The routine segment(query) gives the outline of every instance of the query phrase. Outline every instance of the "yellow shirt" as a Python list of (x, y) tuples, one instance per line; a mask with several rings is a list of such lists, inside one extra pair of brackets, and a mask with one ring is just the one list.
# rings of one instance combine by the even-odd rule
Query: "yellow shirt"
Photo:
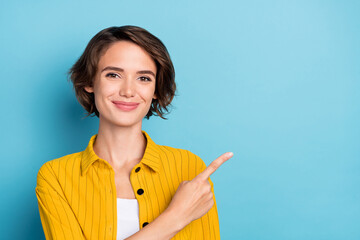
[[(38, 171), (36, 191), (40, 215), (46, 239), (103, 239), (116, 240), (117, 228), (117, 199), (114, 175), (114, 171), (108, 162), (98, 157), (93, 150), (93, 144), (97, 135), (91, 137), (87, 147), (84, 151), (64, 156), (45, 163)], [(206, 168), (204, 162), (196, 155), (189, 151), (155, 144), (146, 132), (142, 131), (147, 140), (145, 152), (142, 159), (131, 171), (130, 178), (132, 187), (139, 204), (139, 224), (140, 230), (162, 213), (168, 206), (179, 185), (183, 181), (192, 179)], [(216, 202), (207, 214), (192, 222), (175, 235), (172, 239), (177, 240), (194, 239), (198, 240), (202, 239), (211, 240), (220, 239), (220, 234)], [(213, 192), (213, 184), (209, 178), (211, 186)]]

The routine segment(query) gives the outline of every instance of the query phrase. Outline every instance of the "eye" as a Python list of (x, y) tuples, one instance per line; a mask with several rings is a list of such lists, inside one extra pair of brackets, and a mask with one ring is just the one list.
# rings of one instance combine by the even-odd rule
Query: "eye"
[(148, 77), (142, 76), (138, 78), (142, 81), (149, 81), (150, 83), (151, 79)]
[(106, 77), (115, 78), (120, 77), (118, 74), (114, 73), (110, 73), (112, 72), (108, 73), (105, 75)]

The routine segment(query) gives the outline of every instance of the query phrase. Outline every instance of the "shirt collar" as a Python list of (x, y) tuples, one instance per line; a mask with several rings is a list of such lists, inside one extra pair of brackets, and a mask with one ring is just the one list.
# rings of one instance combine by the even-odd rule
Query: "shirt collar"
[[(151, 168), (153, 171), (158, 172), (160, 169), (160, 151), (159, 145), (156, 144), (145, 131), (142, 130), (143, 135), (146, 137), (147, 141), (146, 148), (142, 159), (141, 162)], [(82, 152), (81, 157), (81, 173), (82, 175), (86, 174), (87, 170), (91, 164), (92, 165), (95, 161), (100, 160), (100, 159), (96, 154), (93, 149), (93, 145), (98, 134), (94, 134), (91, 138), (86, 149)]]

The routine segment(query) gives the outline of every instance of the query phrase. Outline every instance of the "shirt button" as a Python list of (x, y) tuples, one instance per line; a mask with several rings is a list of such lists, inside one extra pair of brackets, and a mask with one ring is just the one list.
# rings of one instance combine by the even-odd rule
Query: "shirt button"
[(141, 168), (139, 167), (138, 166), (135, 170), (136, 173), (140, 171)]
[(144, 192), (144, 190), (140, 188), (140, 189), (137, 190), (137, 193), (138, 195), (142, 195)]
[(148, 222), (144, 222), (142, 226), (142, 227), (146, 227), (144, 226), (148, 225)]

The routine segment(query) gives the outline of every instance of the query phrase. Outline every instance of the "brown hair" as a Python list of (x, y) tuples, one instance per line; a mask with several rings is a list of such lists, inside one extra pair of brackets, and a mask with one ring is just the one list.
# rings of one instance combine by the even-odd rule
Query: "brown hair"
[(175, 95), (176, 88), (175, 79), (175, 71), (169, 54), (164, 44), (158, 38), (141, 27), (127, 25), (119, 27), (111, 27), (104, 29), (98, 33), (91, 39), (83, 53), (69, 71), (70, 78), (74, 87), (76, 96), (78, 100), (88, 113), (87, 116), (94, 114), (99, 118), (99, 113), (95, 105), (94, 93), (90, 93), (85, 90), (85, 86), (93, 86), (94, 78), (97, 72), (98, 63), (101, 57), (112, 43), (123, 40), (132, 42), (143, 48), (151, 57), (154, 61), (157, 68), (155, 93), (157, 98), (153, 99), (149, 110), (146, 116), (148, 120), (150, 116), (155, 115), (159, 116), (164, 119), (163, 115), (164, 111), (169, 112), (168, 108)]

